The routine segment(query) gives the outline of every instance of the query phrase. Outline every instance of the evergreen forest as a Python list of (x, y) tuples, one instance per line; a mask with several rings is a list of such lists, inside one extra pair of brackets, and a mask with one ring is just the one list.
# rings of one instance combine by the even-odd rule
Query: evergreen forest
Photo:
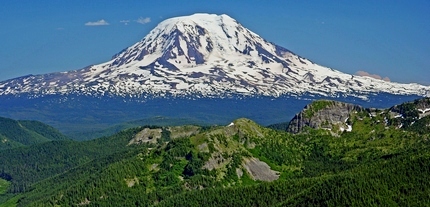
[[(359, 109), (350, 111), (347, 120), (340, 122), (332, 120), (323, 120), (325, 128), (315, 127), (310, 124), (297, 134), (287, 132), (289, 121), (264, 127), (246, 118), (237, 119), (227, 126), (201, 126), (193, 125), (171, 126), (142, 126), (127, 129), (113, 135), (85, 141), (76, 141), (69, 139), (50, 126), (34, 121), (18, 121), (4, 118), (0, 119), (0, 138), (4, 141), (0, 149), (0, 207), (19, 206), (430, 206), (430, 111), (424, 110), (430, 108), (430, 99), (426, 98), (395, 106), (389, 109)], [(303, 111), (307, 119), (321, 121), (317, 112), (336, 105), (329, 102), (315, 102), (311, 112)], [(348, 125), (352, 130), (343, 130)]]

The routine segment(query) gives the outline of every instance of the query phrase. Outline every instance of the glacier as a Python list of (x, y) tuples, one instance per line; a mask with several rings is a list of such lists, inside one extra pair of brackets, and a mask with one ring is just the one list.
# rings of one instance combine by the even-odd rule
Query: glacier
[(141, 40), (117, 54), (109, 61), (77, 70), (39, 75), (31, 75), (0, 82), (0, 95), (9, 95), (39, 97), (50, 95), (73, 95), (134, 97), (144, 99), (150, 97), (212, 97), (216, 98), (229, 97), (237, 95), (251, 97), (261, 96), (278, 97), (287, 95), (292, 96), (300, 96), (307, 94), (330, 97), (343, 97), (348, 96), (366, 99), (372, 94), (385, 93), (404, 95), (430, 96), (430, 87), (412, 83), (408, 84), (389, 82), (368, 77), (364, 77), (343, 73), (337, 70), (319, 65), (282, 47), (267, 41), (255, 33), (249, 30), (228, 15), (201, 14), (172, 18), (162, 21)]

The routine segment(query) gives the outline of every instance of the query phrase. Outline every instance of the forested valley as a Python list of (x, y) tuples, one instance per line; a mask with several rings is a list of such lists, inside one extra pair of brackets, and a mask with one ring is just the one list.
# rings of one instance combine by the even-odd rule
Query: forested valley
[[(428, 98), (382, 110), (355, 108), (347, 114), (348, 119), (340, 122), (315, 118), (321, 126), (306, 126), (298, 133), (287, 132), (288, 122), (264, 127), (248, 119), (240, 118), (225, 126), (171, 126), (165, 127), (145, 126), (128, 129), (113, 135), (87, 141), (74, 141), (62, 136), (50, 127), (34, 122), (7, 120), (10, 127), (2, 128), (0, 135), (4, 139), (18, 144), (4, 146), (0, 151), (0, 206), (426, 206), (430, 205), (430, 122), (425, 110), (418, 110), (430, 105)], [(340, 106), (336, 103), (319, 101), (303, 110), (303, 115), (318, 116), (321, 111)], [(23, 132), (31, 140), (17, 139)]]

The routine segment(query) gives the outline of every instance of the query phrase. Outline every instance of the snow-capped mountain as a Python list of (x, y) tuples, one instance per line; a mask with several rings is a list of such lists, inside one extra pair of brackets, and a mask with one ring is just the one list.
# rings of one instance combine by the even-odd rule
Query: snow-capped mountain
[(97, 96), (104, 95), (130, 97), (164, 96), (169, 95), (174, 96), (225, 97), (237, 95), (244, 96), (271, 96), (311, 94), (326, 96), (354, 96), (364, 98), (369, 94), (376, 93), (386, 93), (408, 95), (430, 96), (430, 87), (416, 84), (403, 84), (388, 82), (367, 77), (355, 76), (322, 66), (299, 56), (284, 48), (269, 42), (241, 25), (237, 21), (226, 15), (200, 14), (168, 19), (162, 22), (140, 41), (117, 54), (108, 62), (87, 67), (79, 70), (41, 75), (31, 75), (0, 82), (0, 95), (28, 95), (32, 97), (57, 94), (77, 94)]

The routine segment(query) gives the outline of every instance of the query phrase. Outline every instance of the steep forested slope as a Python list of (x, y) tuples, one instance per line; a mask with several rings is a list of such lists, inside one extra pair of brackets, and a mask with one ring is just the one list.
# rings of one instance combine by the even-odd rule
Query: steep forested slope
[(23, 146), (27, 146), (31, 145), (55, 140), (64, 140), (69, 139), (62, 134), (57, 130), (50, 126), (37, 121), (19, 121), (7, 118), (0, 117), (0, 150)]
[[(318, 107), (306, 107), (313, 110), (307, 117), (309, 121), (317, 120), (319, 125), (300, 127), (300, 133), (295, 134), (263, 127), (247, 119), (237, 119), (227, 126), (200, 127), (194, 126), (168, 127), (140, 127), (124, 131), (113, 136), (84, 142), (58, 141), (36, 145), (23, 149), (3, 150), (0, 155), (15, 162), (1, 161), (3, 177), (10, 179), (9, 193), (18, 192), (11, 201), (17, 201), (18, 206), (222, 206), (423, 206), (430, 204), (430, 134), (412, 127), (418, 123), (428, 126), (425, 104), (409, 106), (425, 111), (412, 123), (404, 128), (400, 124), (409, 117), (406, 112), (396, 112), (393, 108), (385, 110), (352, 107), (340, 116), (333, 114), (324, 119), (319, 116), (326, 107), (343, 106), (337, 103), (317, 102)], [(416, 101), (422, 103), (425, 99)]]
[(0, 151), (0, 177), (11, 181), (12, 184), (8, 191), (12, 193), (16, 193), (28, 191), (31, 185), (39, 181), (66, 171), (95, 159), (106, 156), (119, 151), (128, 150), (124, 147), (140, 128), (136, 128), (124, 131), (112, 136), (84, 142), (80, 142), (69, 140), (47, 142), (26, 147), (17, 148)]

